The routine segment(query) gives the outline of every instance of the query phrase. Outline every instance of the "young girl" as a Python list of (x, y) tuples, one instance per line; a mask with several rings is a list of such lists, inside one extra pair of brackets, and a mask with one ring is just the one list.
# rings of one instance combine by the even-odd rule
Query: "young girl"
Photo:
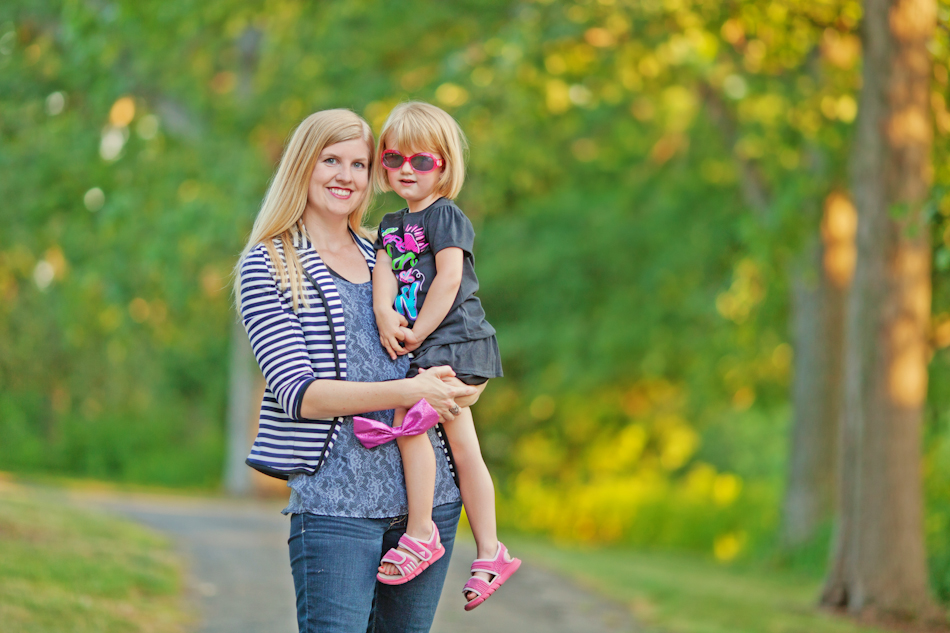
[[(411, 102), (395, 107), (386, 122), (378, 142), (379, 158), (373, 177), (381, 191), (394, 190), (409, 206), (382, 219), (376, 244), (378, 262), (373, 274), (374, 307), (382, 345), (392, 358), (412, 352), (409, 377), (434, 366), (451, 365), (459, 381), (483, 390), (489, 378), (503, 376), (495, 334), (476, 295), (478, 284), (473, 265), (474, 230), (470, 221), (453, 202), (464, 182), (463, 135), (455, 119), (440, 109), (427, 103)], [(449, 411), (457, 417), (444, 425), (455, 463), (461, 495), (477, 546), (477, 557), (471, 568), (473, 575), (465, 585), (466, 611), (480, 605), (519, 568), (521, 561), (510, 557), (504, 545), (497, 540), (493, 483), (481, 455), (470, 408)], [(406, 424), (405, 434), (397, 437), (404, 466), (409, 508), (406, 539), (382, 558), (378, 576), (381, 583), (398, 584), (409, 581), (442, 555), (442, 549), (431, 516), (435, 470), (433, 447), (423, 432), (439, 420), (432, 411), (427, 417), (424, 400), (409, 410), (396, 410), (394, 428)]]

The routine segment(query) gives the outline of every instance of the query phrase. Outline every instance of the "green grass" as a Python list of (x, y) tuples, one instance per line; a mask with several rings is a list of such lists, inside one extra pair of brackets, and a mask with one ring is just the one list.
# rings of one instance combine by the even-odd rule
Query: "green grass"
[(136, 525), (114, 517), (68, 506), (66, 496), (42, 489), (22, 487), (0, 478), (0, 630), (27, 633), (124, 633), (128, 632), (167, 633), (183, 631), (187, 622), (181, 603), (181, 567), (163, 538)]
[(512, 550), (546, 566), (576, 579), (583, 585), (629, 606), (638, 621), (650, 631), (666, 633), (875, 633), (882, 630), (859, 625), (817, 610), (816, 603), (820, 582), (815, 579), (780, 570), (721, 565), (695, 555), (646, 552), (616, 547), (593, 548), (561, 547), (539, 540), (515, 537), (505, 537)]

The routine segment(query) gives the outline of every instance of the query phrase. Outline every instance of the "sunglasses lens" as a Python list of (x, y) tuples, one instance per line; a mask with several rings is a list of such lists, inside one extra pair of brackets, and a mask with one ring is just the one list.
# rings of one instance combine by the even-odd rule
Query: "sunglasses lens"
[(417, 154), (412, 157), (410, 161), (411, 166), (415, 171), (426, 172), (431, 171), (435, 165), (433, 158), (425, 155)]
[(385, 167), (392, 169), (397, 169), (401, 167), (404, 161), (404, 157), (400, 154), (395, 152), (387, 152), (383, 154), (382, 162)]

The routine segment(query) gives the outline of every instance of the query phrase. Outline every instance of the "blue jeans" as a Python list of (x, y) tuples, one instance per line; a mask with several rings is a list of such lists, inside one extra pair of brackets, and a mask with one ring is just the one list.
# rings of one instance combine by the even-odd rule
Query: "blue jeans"
[(430, 630), (449, 564), (461, 510), (461, 502), (434, 507), (432, 517), (438, 527), (446, 553), (440, 560), (406, 584), (393, 586), (380, 583), (375, 579), (381, 556), (396, 544), (406, 527), (406, 515), (388, 519), (334, 517), (309, 514), (293, 514), (288, 544), (296, 593), (299, 633), (425, 633)]

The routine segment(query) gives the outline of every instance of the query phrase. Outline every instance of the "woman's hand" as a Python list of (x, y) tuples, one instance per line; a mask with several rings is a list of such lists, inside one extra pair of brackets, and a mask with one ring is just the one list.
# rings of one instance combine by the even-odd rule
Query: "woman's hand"
[(381, 344), (392, 360), (411, 351), (401, 347), (400, 343), (406, 339), (402, 329), (409, 324), (406, 318), (390, 307), (386, 306), (374, 309), (380, 336)]
[(454, 376), (455, 372), (449, 366), (441, 366), (428, 369), (420, 369), (418, 375), (408, 380), (411, 386), (411, 396), (413, 403), (424, 398), (439, 414), (441, 422), (447, 422), (455, 419), (459, 411), (459, 405), (455, 402), (455, 398), (462, 398), (474, 395), (478, 390), (474, 387), (462, 384), (457, 385), (442, 380)]
[[(488, 383), (486, 382), (479, 385), (471, 386), (476, 390), (474, 394), (467, 396), (461, 396), (456, 399), (456, 404), (461, 407), (469, 407), (476, 403), (484, 390)], [(441, 379), (447, 384), (455, 386), (470, 386), (453, 376), (448, 376)]]

